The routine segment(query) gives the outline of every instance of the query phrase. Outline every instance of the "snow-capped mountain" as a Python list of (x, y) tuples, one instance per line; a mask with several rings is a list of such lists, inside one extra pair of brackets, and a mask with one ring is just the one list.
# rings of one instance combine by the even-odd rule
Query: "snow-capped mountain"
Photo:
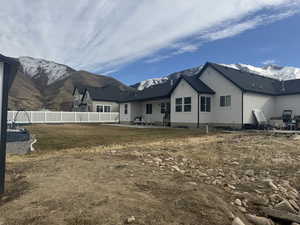
[(163, 78), (156, 78), (145, 80), (139, 83), (137, 87), (135, 88), (140, 91), (146, 88), (148, 88), (154, 85), (160, 84), (165, 82), (170, 78), (166, 77), (161, 77)]
[[(268, 77), (274, 78), (276, 79), (283, 80), (300, 79), (300, 68), (293, 67), (287, 66), (286, 67), (274, 65), (269, 65), (262, 67), (256, 67), (251, 65), (243, 64), (221, 64), (221, 65), (233, 68), (239, 70), (253, 73)], [(194, 75), (200, 72), (203, 67), (203, 66), (193, 68), (174, 73), (162, 78), (149, 79), (145, 81), (143, 81), (135, 85), (134, 86), (134, 87), (138, 87), (138, 90), (142, 90), (156, 84), (162, 83), (170, 79), (176, 79), (183, 75), (190, 76)]]
[(22, 68), (21, 69), (24, 74), (31, 77), (31, 78), (36, 79), (40, 78), (41, 76), (45, 76), (47, 79), (47, 85), (49, 85), (57, 81), (65, 78), (69, 76), (74, 70), (67, 66), (53, 62), (41, 59), (37, 59), (29, 57), (20, 57), (19, 60), (20, 63)]
[(300, 68), (298, 68), (287, 66), (286, 67), (274, 65), (269, 65), (262, 67), (256, 67), (251, 65), (243, 64), (224, 64), (222, 65), (227, 66), (236, 69), (249, 72), (258, 74), (264, 76), (273, 78), (281, 80), (285, 80), (298, 79), (300, 78)]

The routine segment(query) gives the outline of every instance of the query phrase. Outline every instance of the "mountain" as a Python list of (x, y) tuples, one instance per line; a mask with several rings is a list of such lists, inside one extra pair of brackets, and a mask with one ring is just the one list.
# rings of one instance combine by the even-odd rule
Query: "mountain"
[(82, 86), (103, 87), (108, 85), (117, 87), (121, 90), (127, 90), (131, 88), (123, 84), (119, 81), (111, 77), (93, 74), (86, 71), (78, 71), (68, 66), (41, 59), (36, 59), (29, 57), (19, 57), (20, 67), (9, 93), (9, 110), (19, 110), (23, 109), (28, 110), (39, 110), (43, 109), (52, 110), (60, 110), (67, 111), (71, 110), (73, 98), (72, 93), (75, 86)]
[[(274, 65), (267, 65), (263, 67), (256, 67), (251, 65), (243, 64), (221, 64), (221, 65), (244, 71), (253, 73), (268, 77), (274, 78), (276, 79), (283, 80), (300, 79), (300, 68), (291, 67), (287, 66), (286, 67)], [(183, 75), (190, 76), (194, 75), (199, 73), (203, 67), (204, 66), (200, 66), (198, 67), (197, 67), (185, 70), (179, 72), (173, 73), (164, 77), (160, 78), (149, 79), (136, 84), (131, 87), (133, 87), (139, 90), (142, 90), (156, 84), (162, 83), (170, 79), (176, 79)]]

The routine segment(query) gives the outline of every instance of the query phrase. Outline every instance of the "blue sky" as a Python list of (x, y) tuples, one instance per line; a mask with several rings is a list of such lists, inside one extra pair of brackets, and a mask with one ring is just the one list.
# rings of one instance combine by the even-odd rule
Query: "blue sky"
[(75, 5), (73, 0), (42, 0), (36, 1), (0, 0), (1, 7), (0, 18), (0, 53), (12, 57), (28, 56), (49, 60), (68, 65), (78, 70), (85, 70), (115, 77), (125, 83), (130, 84), (149, 78), (160, 77), (170, 73), (201, 65), (207, 61), (223, 63), (242, 63), (260, 66), (265, 62), (271, 62), (281, 65), (300, 66), (298, 60), (299, 44), (300, 0), (228, 0), (224, 1), (216, 0), (188, 0), (78, 0)]
[(110, 74), (126, 83), (130, 84), (151, 78), (164, 76), (171, 73), (198, 66), (204, 64), (208, 61), (212, 62), (230, 64), (239, 63), (248, 64), (256, 66), (263, 66), (267, 63), (288, 66), (300, 67), (300, 13), (288, 18), (269, 24), (261, 26), (251, 30), (246, 31), (235, 36), (203, 44), (197, 51), (190, 53), (186, 53), (179, 55), (154, 63), (147, 63), (143, 60), (139, 60), (124, 67), (117, 72)]

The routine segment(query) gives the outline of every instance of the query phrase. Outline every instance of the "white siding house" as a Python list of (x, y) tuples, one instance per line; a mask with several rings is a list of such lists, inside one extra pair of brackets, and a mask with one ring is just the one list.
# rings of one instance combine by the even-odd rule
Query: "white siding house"
[(90, 110), (95, 111), (101, 107), (109, 104), (111, 111), (120, 111), (120, 123), (134, 123), (137, 118), (141, 118), (145, 123), (170, 125), (174, 127), (181, 126), (197, 127), (206, 124), (213, 126), (217, 126), (241, 128), (247, 125), (255, 125), (257, 122), (253, 114), (253, 110), (257, 109), (262, 111), (269, 121), (272, 117), (281, 117), (283, 110), (292, 110), (294, 115), (300, 117), (300, 80), (282, 81), (238, 70), (228, 67), (212, 63), (207, 63), (199, 73), (193, 76), (183, 76), (178, 79), (169, 81), (152, 86), (141, 91), (138, 90), (118, 93), (110, 88), (93, 90), (93, 88), (87, 89), (84, 95), (83, 100), (84, 105)]

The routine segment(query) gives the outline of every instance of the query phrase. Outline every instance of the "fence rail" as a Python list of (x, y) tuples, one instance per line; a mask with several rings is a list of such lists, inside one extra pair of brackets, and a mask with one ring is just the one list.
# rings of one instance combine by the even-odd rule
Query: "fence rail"
[(101, 112), (68, 112), (46, 111), (8, 111), (7, 120), (12, 122), (25, 124), (34, 123), (119, 123), (119, 112), (107, 112), (109, 113)]

